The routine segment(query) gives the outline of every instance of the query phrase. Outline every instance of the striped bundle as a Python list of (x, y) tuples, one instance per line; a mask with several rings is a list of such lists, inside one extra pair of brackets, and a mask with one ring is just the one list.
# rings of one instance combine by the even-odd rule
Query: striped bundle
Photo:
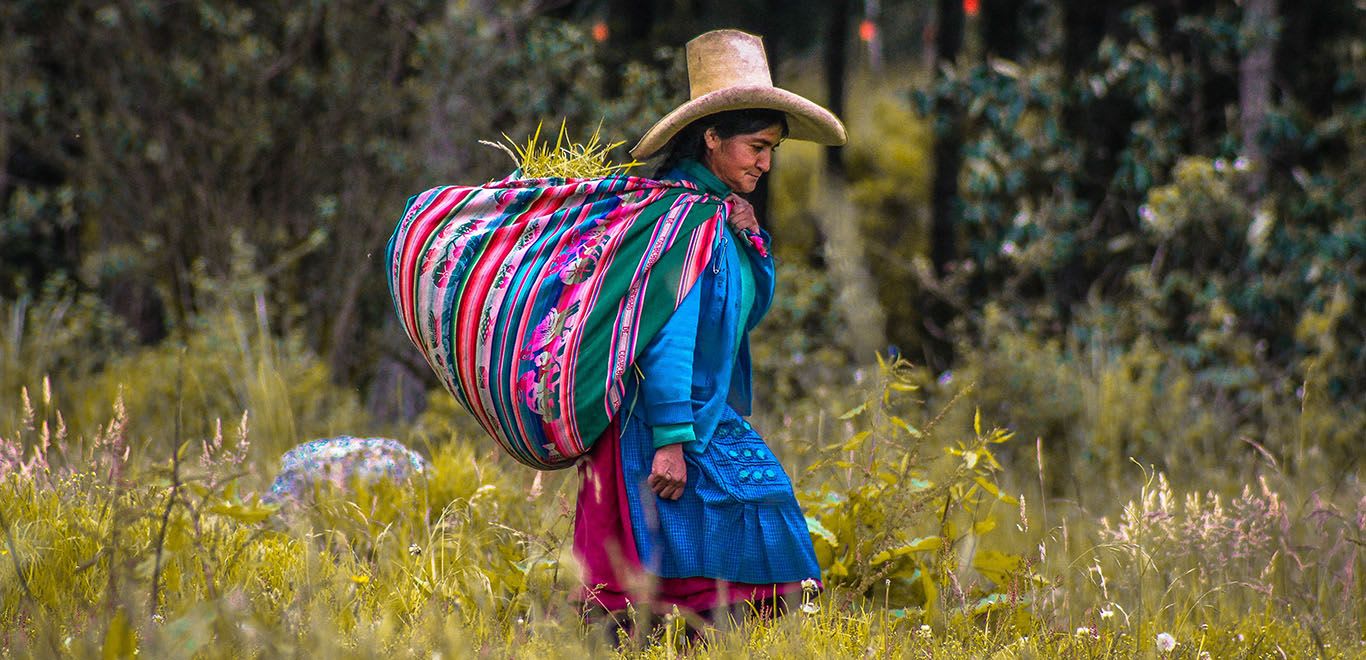
[(614, 176), (590, 179), (508, 179), (474, 187), (438, 187), (412, 197), (388, 245), (390, 292), (406, 332), (446, 387), (506, 451), (523, 464), (540, 469), (565, 468), (588, 449), (623, 405), (626, 375), (640, 350), (655, 336), (709, 262), (725, 218), (725, 204), (686, 182), (662, 182), (636, 177)]

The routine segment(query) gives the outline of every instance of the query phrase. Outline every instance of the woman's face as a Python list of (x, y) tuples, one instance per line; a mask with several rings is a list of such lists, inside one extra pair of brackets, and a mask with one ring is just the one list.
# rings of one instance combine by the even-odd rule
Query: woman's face
[(754, 190), (760, 177), (769, 171), (773, 152), (782, 139), (782, 128), (779, 123), (756, 132), (738, 134), (728, 138), (721, 138), (714, 128), (709, 128), (704, 135), (706, 150), (704, 164), (724, 183), (735, 192), (749, 193)]

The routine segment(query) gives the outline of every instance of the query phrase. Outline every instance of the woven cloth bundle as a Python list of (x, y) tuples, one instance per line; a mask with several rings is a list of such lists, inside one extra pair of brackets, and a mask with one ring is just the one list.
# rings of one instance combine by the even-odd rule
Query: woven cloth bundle
[(407, 334), (444, 384), (502, 448), (523, 464), (542, 470), (568, 467), (593, 444), (624, 403), (625, 375), (708, 265), (727, 212), (724, 203), (686, 182), (665, 182), (619, 175), (592, 179), (506, 179), (475, 187), (438, 187), (412, 197), (388, 245), (390, 293)]

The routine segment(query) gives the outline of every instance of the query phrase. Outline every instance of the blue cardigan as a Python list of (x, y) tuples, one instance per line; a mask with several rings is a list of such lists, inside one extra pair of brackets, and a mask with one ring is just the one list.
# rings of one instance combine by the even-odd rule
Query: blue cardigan
[[(659, 333), (637, 358), (634, 403), (631, 413), (651, 427), (655, 447), (682, 442), (688, 450), (699, 453), (706, 447), (727, 405), (745, 417), (751, 413), (751, 367), (748, 333), (767, 313), (774, 295), (775, 276), (772, 255), (761, 257), (748, 241), (738, 240), (728, 227), (717, 234), (714, 260)], [(701, 163), (687, 159), (663, 178), (689, 181), (722, 201), (732, 191)], [(753, 290), (752, 305), (745, 294), (752, 275)], [(761, 232), (766, 244), (771, 244), (767, 232)]]

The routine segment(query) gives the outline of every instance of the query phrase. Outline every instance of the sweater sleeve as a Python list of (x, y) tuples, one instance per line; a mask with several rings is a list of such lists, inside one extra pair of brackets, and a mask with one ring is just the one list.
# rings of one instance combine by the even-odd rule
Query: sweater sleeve
[(685, 298), (666, 324), (638, 356), (637, 365), (640, 370), (643, 421), (651, 427), (656, 448), (666, 445), (695, 440), (692, 389), (693, 362), (700, 309), (700, 283)]

